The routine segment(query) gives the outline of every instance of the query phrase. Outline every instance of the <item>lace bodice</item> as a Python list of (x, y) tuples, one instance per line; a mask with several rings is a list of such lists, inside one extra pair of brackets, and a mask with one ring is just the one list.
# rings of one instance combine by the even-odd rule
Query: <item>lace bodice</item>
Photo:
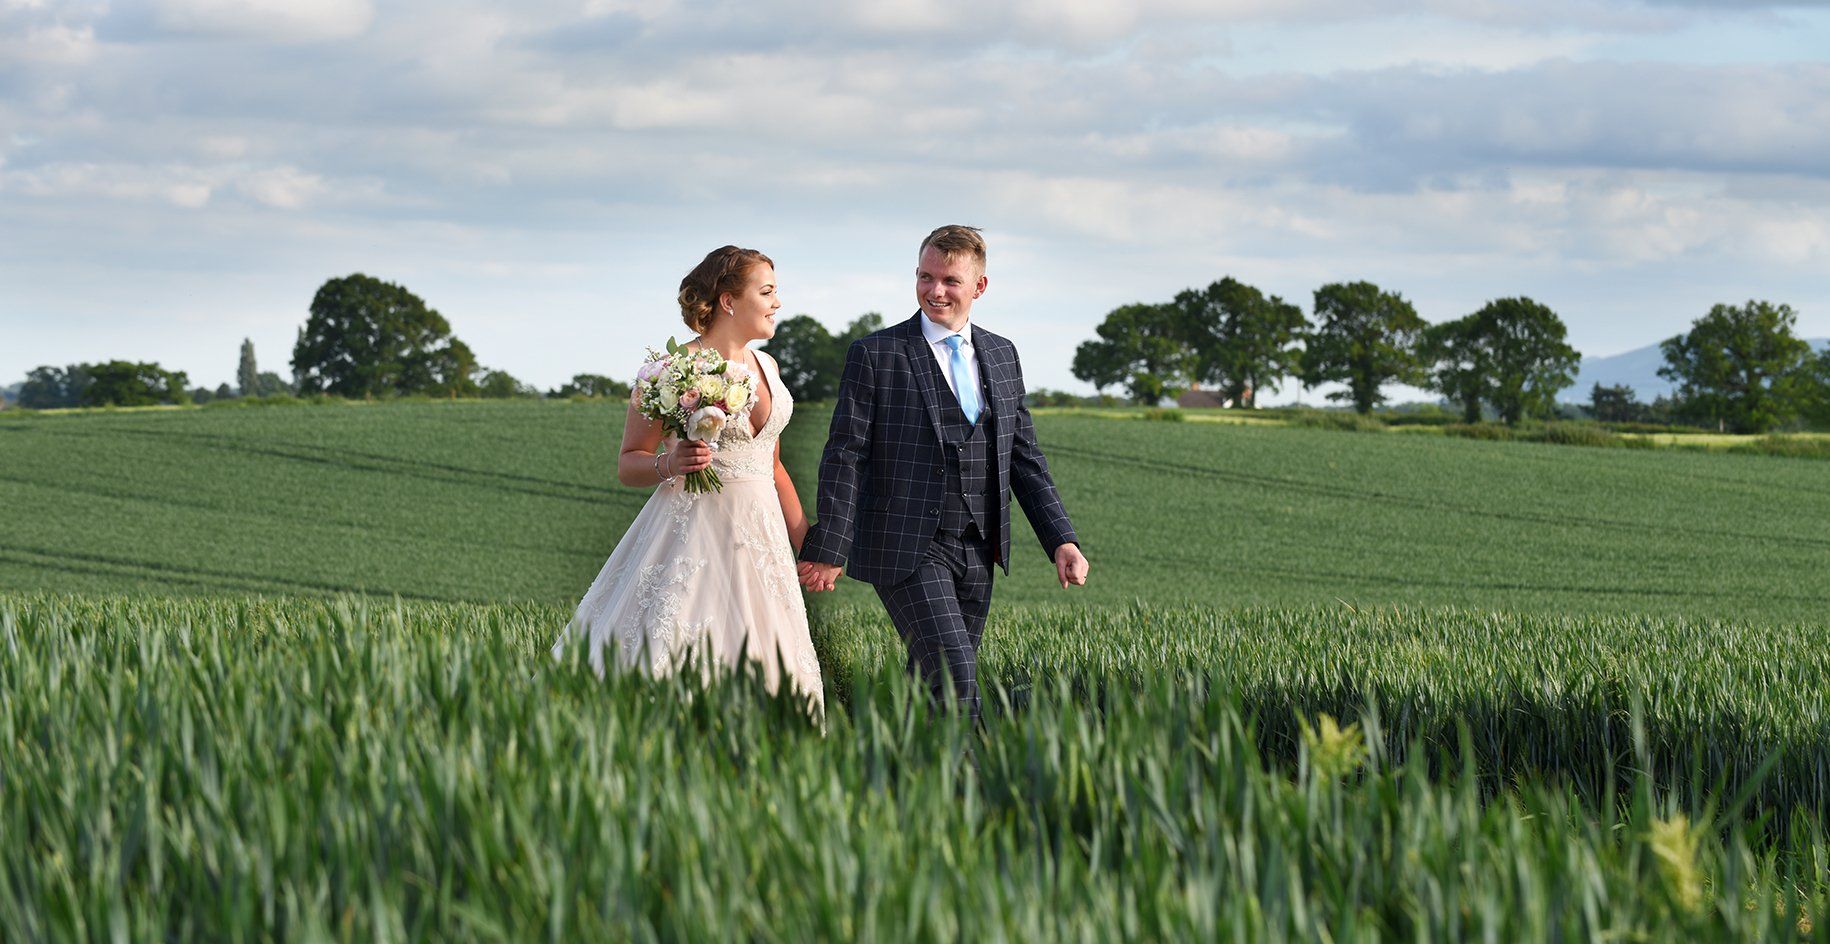
[(751, 406), (728, 423), (718, 439), (712, 462), (722, 479), (728, 482), (739, 478), (772, 477), (776, 444), (792, 413), (792, 398), (781, 381), (772, 358), (760, 353), (757, 358), (771, 395), (770, 413), (762, 428), (752, 437), (750, 413), (757, 401), (753, 398)]

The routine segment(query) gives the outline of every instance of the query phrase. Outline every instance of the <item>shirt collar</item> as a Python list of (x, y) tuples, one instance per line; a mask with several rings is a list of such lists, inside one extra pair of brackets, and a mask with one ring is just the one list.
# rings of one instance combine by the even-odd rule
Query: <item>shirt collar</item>
[[(924, 311), (916, 314), (920, 320), (922, 332), (925, 339), (931, 346), (941, 344), (952, 332), (928, 318)], [(973, 343), (972, 325), (969, 320), (957, 333), (962, 336), (964, 346), (971, 347)]]

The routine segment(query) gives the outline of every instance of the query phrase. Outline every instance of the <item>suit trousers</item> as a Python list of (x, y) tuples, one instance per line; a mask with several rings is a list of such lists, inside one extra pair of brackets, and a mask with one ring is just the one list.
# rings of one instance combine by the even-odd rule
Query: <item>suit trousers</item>
[(907, 671), (926, 682), (937, 705), (948, 705), (949, 691), (975, 722), (979, 719), (980, 704), (976, 662), (991, 599), (994, 547), (970, 525), (965, 536), (938, 532), (912, 575), (895, 584), (875, 587), (909, 653)]

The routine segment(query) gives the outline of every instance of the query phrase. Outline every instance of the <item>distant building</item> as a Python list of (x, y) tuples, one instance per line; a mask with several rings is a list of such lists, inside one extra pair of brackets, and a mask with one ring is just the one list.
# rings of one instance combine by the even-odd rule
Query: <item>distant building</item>
[(1177, 407), (1186, 408), (1217, 408), (1226, 404), (1216, 393), (1196, 388), (1192, 388), (1177, 396), (1175, 402)]
[[(1224, 398), (1217, 392), (1202, 389), (1196, 384), (1176, 398), (1176, 406), (1183, 408), (1231, 408), (1234, 404), (1230, 398)], [(1251, 396), (1252, 392), (1249, 386), (1244, 391), (1244, 399), (1256, 405)]]

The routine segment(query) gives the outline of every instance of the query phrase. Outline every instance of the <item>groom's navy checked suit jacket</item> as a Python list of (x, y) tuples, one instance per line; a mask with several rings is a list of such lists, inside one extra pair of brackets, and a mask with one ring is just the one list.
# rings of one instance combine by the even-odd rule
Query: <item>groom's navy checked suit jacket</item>
[[(801, 559), (846, 567), (850, 576), (874, 584), (894, 584), (915, 572), (940, 524), (949, 450), (942, 440), (941, 404), (954, 396), (921, 330), (920, 314), (854, 342), (848, 351), (828, 439), (819, 469), (818, 520), (804, 541)], [(1006, 573), (1009, 569), (1009, 499), (1014, 491), (1050, 560), (1061, 543), (1079, 543), (1035, 439), (1031, 418), (1023, 403), (1025, 390), (1016, 349), (1010, 341), (974, 325), (972, 334), (993, 434), (995, 520), (998, 534), (989, 536)]]

